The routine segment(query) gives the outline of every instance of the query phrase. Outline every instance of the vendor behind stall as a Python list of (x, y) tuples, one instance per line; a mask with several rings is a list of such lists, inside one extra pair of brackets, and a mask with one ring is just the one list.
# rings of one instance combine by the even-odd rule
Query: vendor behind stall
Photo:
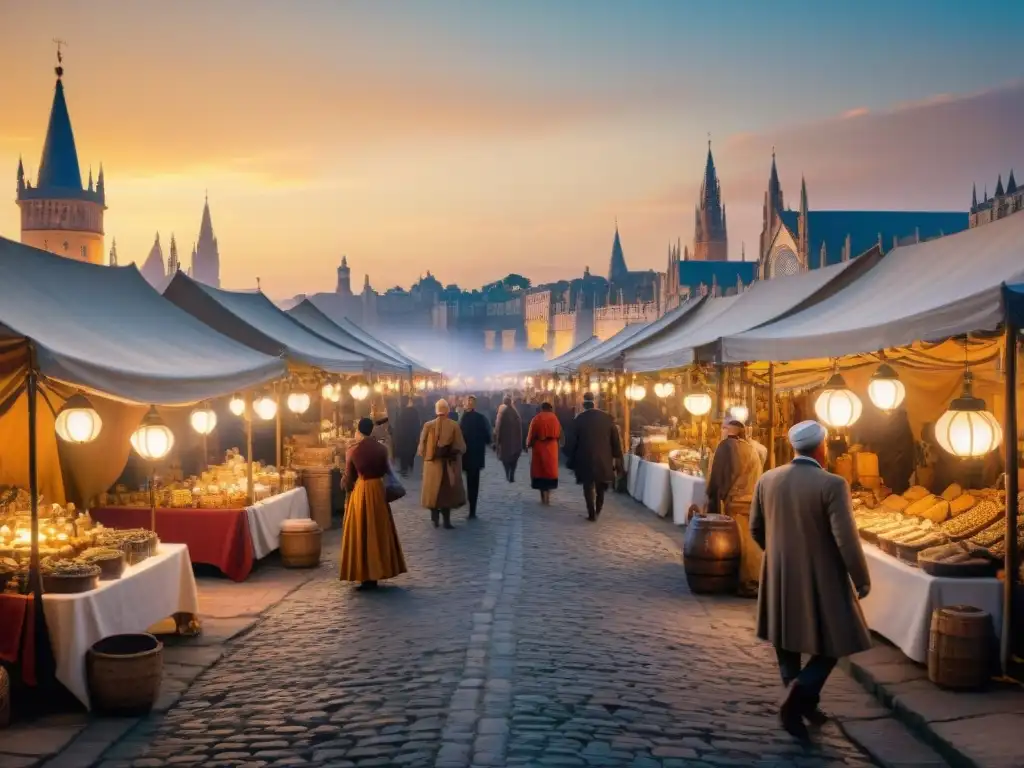
[(755, 486), (762, 473), (762, 461), (756, 450), (745, 438), (745, 427), (739, 420), (729, 419), (723, 425), (723, 437), (717, 447), (709, 468), (707, 485), (708, 511), (712, 513), (722, 513), (734, 518), (738, 525), (741, 545), (740, 594), (747, 596), (756, 596), (760, 572), (762, 553), (760, 548), (753, 540), (749, 531), (749, 512)]
[(863, 445), (878, 456), (879, 473), (886, 486), (895, 494), (903, 494), (910, 486), (916, 462), (916, 445), (906, 410), (901, 406), (889, 414), (872, 408), (865, 409), (864, 414), (853, 428), (853, 441)]

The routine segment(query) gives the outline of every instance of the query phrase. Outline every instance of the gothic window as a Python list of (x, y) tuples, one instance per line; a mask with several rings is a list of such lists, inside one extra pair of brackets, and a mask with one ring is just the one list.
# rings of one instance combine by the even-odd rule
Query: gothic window
[(777, 247), (771, 257), (769, 275), (770, 278), (793, 275), (797, 274), (801, 271), (801, 267), (799, 259), (792, 249), (785, 245)]

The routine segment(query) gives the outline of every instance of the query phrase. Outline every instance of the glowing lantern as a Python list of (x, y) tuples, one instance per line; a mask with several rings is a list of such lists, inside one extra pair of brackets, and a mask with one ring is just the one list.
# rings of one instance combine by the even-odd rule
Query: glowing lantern
[(355, 384), (350, 389), (350, 394), (354, 400), (361, 401), (367, 397), (369, 393), (369, 387), (365, 384)]
[(292, 413), (299, 414), (305, 413), (309, 408), (311, 404), (311, 398), (309, 394), (302, 392), (293, 392), (288, 395), (287, 402), (287, 407)]
[(684, 408), (691, 414), (695, 416), (702, 416), (708, 414), (712, 407), (712, 399), (709, 393), (703, 392), (693, 392), (685, 396), (683, 402)]
[(654, 392), (657, 397), (663, 399), (672, 396), (675, 392), (675, 385), (671, 382), (659, 382), (654, 385)]
[(258, 416), (263, 420), (268, 421), (274, 419), (277, 414), (277, 402), (271, 397), (265, 395), (256, 399), (253, 403), (253, 409)]
[(165, 425), (154, 407), (151, 407), (143, 421), (130, 437), (131, 445), (142, 458), (151, 461), (157, 461), (166, 457), (172, 450), (174, 443), (174, 437), (172, 431)]
[(336, 390), (336, 385), (329, 383), (325, 383), (321, 390), (321, 395), (324, 399), (329, 400), (334, 400), (333, 396)]
[(904, 385), (899, 379), (895, 371), (888, 364), (881, 364), (868, 383), (868, 396), (872, 403), (882, 411), (888, 413), (896, 409), (904, 400), (906, 391)]
[(624, 394), (627, 399), (633, 402), (638, 402), (643, 400), (646, 395), (646, 388), (639, 384), (631, 384), (625, 388)]
[(83, 444), (91, 442), (97, 438), (102, 427), (102, 420), (85, 396), (80, 394), (75, 394), (67, 400), (56, 417), (55, 424), (55, 429), (59, 437), (66, 442), (76, 444)]
[(203, 407), (193, 411), (190, 416), (190, 423), (193, 429), (200, 435), (210, 435), (215, 428), (217, 423), (217, 415), (210, 407)]
[(745, 424), (749, 417), (749, 408), (744, 404), (737, 404), (730, 407), (729, 414), (732, 418)]
[(240, 417), (245, 413), (246, 407), (245, 401), (238, 395), (232, 397), (229, 403), (229, 411), (236, 416)]
[(828, 381), (825, 388), (818, 397), (815, 403), (815, 411), (819, 419), (827, 426), (835, 428), (844, 428), (852, 426), (859, 418), (862, 412), (862, 404), (860, 398), (850, 390), (841, 374), (836, 373)]
[(937, 421), (935, 425), (936, 440), (945, 451), (960, 458), (979, 458), (998, 448), (1002, 441), (1002, 428), (992, 413), (987, 410), (985, 402), (981, 399), (973, 396), (971, 373), (965, 373), (963, 391), (960, 398), (954, 399), (947, 410)]

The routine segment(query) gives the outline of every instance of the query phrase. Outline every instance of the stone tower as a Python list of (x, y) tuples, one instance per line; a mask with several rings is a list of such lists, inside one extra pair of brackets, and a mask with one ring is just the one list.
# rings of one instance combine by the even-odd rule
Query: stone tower
[(721, 187), (715, 167), (709, 139), (705, 171), (699, 201), (695, 211), (695, 227), (693, 259), (704, 261), (724, 261), (728, 259), (728, 251), (726, 209), (722, 199)]
[(83, 187), (76, 146), (63, 87), (62, 54), (58, 48), (58, 65), (55, 69), (57, 77), (47, 131), (35, 186), (26, 180), (23, 164), (19, 159), (17, 175), (17, 203), (21, 212), (21, 242), (66, 257), (101, 265), (107, 260), (104, 244), (105, 181), (102, 165), (95, 186), (90, 171), (88, 187)]
[(614, 237), (609, 266), (608, 279), (609, 283), (616, 283), (621, 281), (628, 277), (628, 271), (620, 238), (618, 227), (616, 221)]
[(352, 296), (351, 283), (351, 276), (350, 269), (347, 262), (347, 256), (343, 256), (341, 264), (337, 270), (337, 280), (336, 293), (340, 295), (348, 297)]
[(198, 241), (193, 250), (191, 276), (198, 281), (205, 284), (216, 288), (220, 288), (220, 259), (217, 239), (214, 233), (209, 204), (207, 196), (204, 205)]

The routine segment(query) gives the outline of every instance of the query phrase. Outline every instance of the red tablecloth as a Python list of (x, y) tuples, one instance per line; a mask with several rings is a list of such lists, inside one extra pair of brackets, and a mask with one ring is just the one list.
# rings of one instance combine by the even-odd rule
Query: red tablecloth
[(35, 625), (34, 600), (32, 596), (26, 596), (0, 593), (0, 660), (13, 664), (20, 664), (22, 681), (28, 685), (36, 685), (35, 653)]
[[(191, 561), (215, 566), (234, 581), (245, 581), (252, 569), (255, 562), (246, 509), (191, 509), (157, 508), (156, 513), (156, 530), (161, 542), (187, 544)], [(110, 528), (150, 528), (150, 513), (148, 508), (108, 507), (89, 510), (93, 519)]]

